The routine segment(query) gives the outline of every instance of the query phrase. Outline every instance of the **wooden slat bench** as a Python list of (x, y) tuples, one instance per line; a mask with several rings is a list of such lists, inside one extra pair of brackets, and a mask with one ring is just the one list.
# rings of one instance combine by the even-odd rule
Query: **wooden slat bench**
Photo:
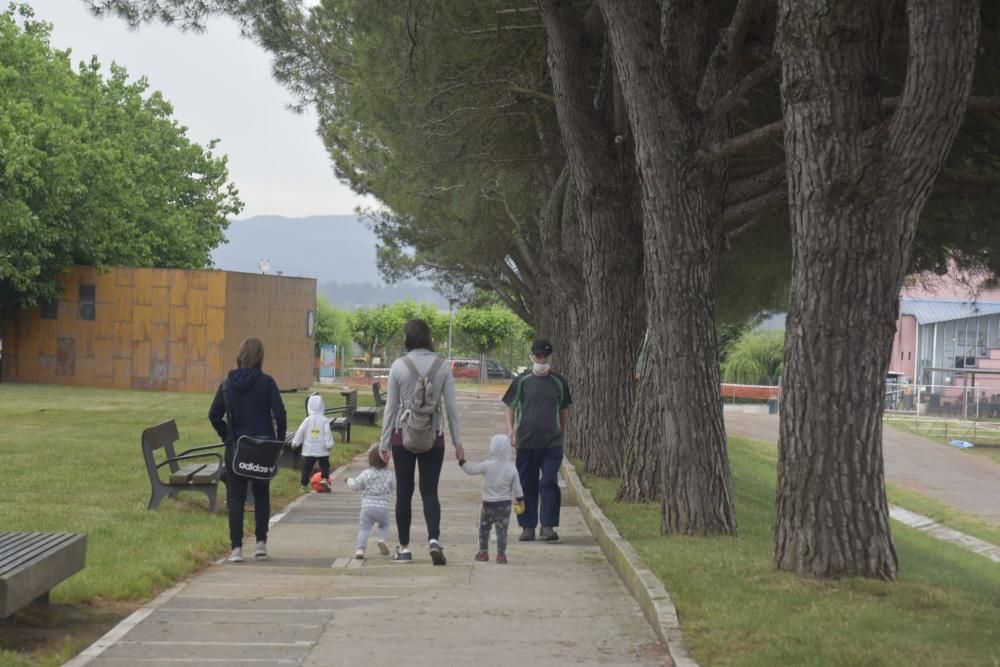
[(21, 532), (0, 532), (0, 618), (6, 618), (33, 601), (47, 605), (50, 589), (85, 567), (86, 535), (69, 533)]
[(354, 421), (359, 424), (371, 426), (376, 425), (377, 420), (384, 413), (385, 397), (380, 391), (380, 382), (375, 382), (372, 386), (372, 390), (375, 404), (374, 407), (358, 407), (354, 414)]
[[(210, 450), (224, 448), (222, 443), (192, 448), (176, 454), (173, 444), (180, 439), (175, 420), (170, 420), (146, 429), (142, 433), (142, 451), (152, 489), (148, 509), (152, 510), (157, 509), (164, 498), (171, 497), (176, 499), (180, 491), (194, 491), (206, 494), (210, 504), (210, 511), (215, 512), (217, 504), (216, 500), (218, 483), (224, 470), (222, 454)], [(158, 470), (167, 465), (170, 472), (167, 482), (162, 481)], [(154, 452), (159, 449), (163, 449), (166, 456), (164, 460), (158, 463)]]
[(351, 438), (351, 425), (358, 409), (357, 400), (357, 389), (349, 389), (339, 392), (345, 399), (345, 405), (326, 409), (325, 414), (331, 417), (331, 429), (341, 434), (344, 442), (350, 442)]

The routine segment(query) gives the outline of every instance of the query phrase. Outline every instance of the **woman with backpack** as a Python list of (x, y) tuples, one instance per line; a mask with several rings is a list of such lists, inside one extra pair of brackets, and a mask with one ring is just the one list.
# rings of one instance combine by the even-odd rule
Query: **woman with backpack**
[(429, 553), (434, 565), (443, 565), (447, 562), (439, 539), (441, 511), (437, 488), (445, 454), (444, 423), (445, 411), (456, 459), (464, 459), (454, 383), (449, 366), (442, 357), (434, 352), (430, 329), (425, 320), (413, 319), (404, 324), (404, 346), (408, 353), (394, 362), (390, 368), (383, 425), (379, 449), (383, 460), (388, 462), (390, 454), (394, 462), (397, 490), (395, 513), (399, 543), (392, 560), (398, 563), (412, 562), (412, 554), (409, 547), (415, 474), (419, 468), (419, 483), (428, 534)]

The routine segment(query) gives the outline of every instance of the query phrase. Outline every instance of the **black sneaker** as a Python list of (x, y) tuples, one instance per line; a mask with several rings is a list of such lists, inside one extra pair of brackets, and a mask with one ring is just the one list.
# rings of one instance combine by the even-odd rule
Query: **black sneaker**
[(429, 551), (431, 559), (434, 565), (446, 565), (446, 560), (442, 545), (436, 540), (430, 540), (429, 545)]
[(534, 528), (528, 527), (524, 527), (519, 537), (519, 541), (535, 541), (535, 532)]
[(394, 553), (392, 557), (392, 562), (399, 563), (407, 563), (412, 562), (412, 553), (408, 549), (404, 551), (401, 547), (397, 546)]
[(554, 542), (559, 540), (559, 537), (552, 527), (541, 526), (538, 538), (541, 541)]

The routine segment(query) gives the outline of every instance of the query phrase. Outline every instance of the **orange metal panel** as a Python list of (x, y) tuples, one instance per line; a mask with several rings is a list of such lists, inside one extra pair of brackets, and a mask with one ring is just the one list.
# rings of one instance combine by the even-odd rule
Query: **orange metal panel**
[(206, 380), (210, 382), (221, 382), (227, 369), (224, 362), (223, 354), (224, 350), (223, 345), (209, 343), (206, 347)]
[(133, 303), (137, 305), (151, 305), (153, 296), (152, 291), (153, 286), (152, 281), (152, 269), (134, 269), (134, 292)]
[(169, 343), (169, 353), (170, 367), (169, 378), (172, 380), (184, 380), (186, 376), (187, 346), (183, 343)]
[(222, 307), (226, 307), (227, 277), (227, 273), (219, 271), (209, 273), (207, 291), (207, 302), (209, 306)]
[(183, 306), (187, 304), (187, 297), (190, 286), (189, 272), (183, 271), (173, 271), (171, 274), (170, 301), (172, 306)]
[(113, 341), (99, 339), (94, 341), (94, 373), (95, 377), (112, 377), (113, 373)]
[(73, 384), (80, 386), (93, 386), (95, 379), (95, 360), (93, 356), (77, 356), (75, 366), (75, 372), (73, 376)]
[(135, 269), (119, 267), (115, 269), (116, 283), (117, 287), (130, 287), (134, 285), (134, 277)]
[(84, 284), (96, 284), (97, 277), (98, 273), (95, 267), (91, 266), (75, 266), (78, 282)]
[(61, 274), (57, 277), (57, 281), (60, 285), (62, 289), (62, 298), (74, 301), (78, 299), (79, 293), (79, 280), (77, 267), (70, 267), (65, 273)]
[(133, 306), (132, 319), (132, 337), (133, 341), (149, 341), (151, 335), (152, 313), (152, 306), (147, 304), (137, 304)]
[(203, 361), (188, 361), (187, 366), (187, 370), (185, 386), (185, 390), (190, 391), (203, 391), (207, 390), (206, 381), (206, 363)]
[(150, 345), (148, 341), (134, 341), (133, 344), (131, 374), (133, 378), (148, 378), (150, 371)]
[(170, 287), (172, 278), (171, 275), (174, 271), (169, 269), (152, 269), (151, 283), (155, 287)]
[(166, 323), (169, 321), (170, 309), (170, 287), (153, 287), (152, 312), (152, 323)]
[(114, 292), (115, 314), (115, 322), (122, 322), (131, 321), (133, 314), (133, 302), (134, 290), (129, 286), (118, 286)]
[(130, 359), (132, 355), (132, 322), (116, 322), (115, 326), (114, 349), (114, 354), (115, 358)]
[(116, 308), (114, 303), (100, 302), (96, 304), (95, 323), (94, 321), (95, 330), (94, 335), (96, 339), (104, 339), (108, 340), (113, 339), (115, 332), (114, 324), (115, 322)]
[(79, 321), (76, 334), (76, 352), (78, 356), (93, 356), (93, 342), (95, 338), (96, 327), (94, 321)]
[(128, 358), (115, 358), (113, 361), (113, 370), (112, 387), (120, 389), (127, 389), (131, 388), (131, 360)]
[(188, 359), (202, 361), (206, 360), (206, 327), (202, 325), (196, 325), (192, 324), (188, 326), (188, 340), (187, 351)]
[(214, 272), (206, 271), (188, 271), (191, 289), (198, 289), (205, 290), (209, 289), (211, 278)]
[(207, 338), (207, 343), (216, 343), (221, 345), (225, 339), (225, 327), (226, 311), (222, 308), (209, 307), (206, 314)]
[(111, 270), (98, 272), (94, 280), (96, 295), (96, 299), (98, 303), (113, 302), (116, 289), (116, 268)]
[(171, 342), (187, 342), (187, 327), (188, 323), (187, 310), (186, 306), (172, 306), (170, 309), (169, 332), (169, 338)]
[(204, 325), (206, 323), (207, 307), (207, 290), (203, 289), (193, 289), (189, 290), (188, 299), (188, 320), (190, 324)]
[(165, 360), (169, 359), (169, 329), (167, 324), (163, 323), (154, 323), (151, 327), (150, 343), (151, 347), (151, 358), (154, 360)]
[(25, 349), (36, 353), (40, 353), (51, 356), (56, 356), (58, 330), (57, 321), (49, 320), (37, 320), (34, 327), (34, 331), (24, 338)]

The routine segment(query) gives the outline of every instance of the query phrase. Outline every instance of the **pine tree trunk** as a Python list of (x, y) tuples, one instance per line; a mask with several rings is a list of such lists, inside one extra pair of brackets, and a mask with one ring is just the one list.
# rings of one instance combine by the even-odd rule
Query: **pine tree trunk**
[[(547, 0), (538, 4), (546, 28), (549, 67), (567, 162), (573, 182), (575, 209), (580, 239), (582, 307), (573, 337), (578, 341), (578, 372), (569, 375), (574, 401), (569, 442), (571, 455), (582, 460), (586, 471), (605, 477), (620, 474), (624, 440), (635, 390), (631, 375), (645, 323), (642, 271), (642, 228), (632, 156), (619, 132), (627, 131), (616, 127), (613, 103), (595, 106), (588, 78), (599, 52), (599, 44), (590, 44), (583, 24), (569, 0)], [(611, 88), (608, 78), (603, 85)]]
[[(635, 141), (641, 186), (644, 228), (644, 252), (649, 333), (642, 412), (638, 419), (637, 459), (658, 461), (662, 484), (663, 534), (731, 534), (736, 532), (726, 441), (719, 390), (719, 373), (714, 311), (718, 257), (721, 235), (724, 171), (719, 166), (696, 166), (693, 148), (709, 138), (699, 124), (700, 114), (689, 102), (697, 96), (697, 77), (688, 77), (682, 63), (669, 66), (660, 41), (657, 4), (646, 0), (632, 5), (608, 0), (600, 2)], [(682, 28), (699, 40), (706, 24), (694, 22)], [(692, 16), (700, 16), (700, 8), (692, 6)]]
[(891, 2), (781, 0), (780, 37), (783, 100), (793, 248), (793, 276), (787, 320), (775, 533), (775, 564), (780, 569), (817, 577), (854, 576), (895, 579), (899, 565), (890, 532), (882, 456), (882, 401), (901, 284), (909, 262), (917, 220), (959, 124), (971, 82), (978, 9), (967, 0), (909, 0), (908, 9), (910, 44), (906, 86), (894, 118), (884, 119), (879, 88), (884, 42), (891, 14)]

